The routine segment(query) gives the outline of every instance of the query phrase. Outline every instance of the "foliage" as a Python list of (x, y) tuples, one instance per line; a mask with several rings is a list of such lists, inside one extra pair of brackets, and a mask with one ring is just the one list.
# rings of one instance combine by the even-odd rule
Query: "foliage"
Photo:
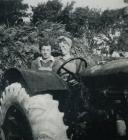
[(86, 30), (90, 29), (88, 30), (92, 30), (96, 28), (99, 20), (100, 15), (100, 11), (99, 11), (95, 9), (90, 9), (87, 7), (83, 8), (79, 7), (75, 9), (71, 16), (71, 20), (70, 24), (66, 25), (68, 26), (68, 30), (74, 35), (72, 36), (78, 37), (82, 36), (86, 31)]
[(0, 51), (0, 61), (1, 59), (0, 67), (3, 71), (4, 70), (10, 67), (26, 67), (26, 68), (30, 66), (30, 60), (32, 59), (33, 55), (33, 51), (35, 46), (33, 46), (33, 43), (36, 43), (35, 36), (37, 36), (36, 31), (36, 29), (30, 26), (31, 27), (27, 26), (20, 27), (22, 26), (19, 26), (15, 27), (11, 27), (9, 28), (5, 27), (4, 31), (0, 30), (0, 40), (1, 44)]
[(127, 51), (128, 49), (126, 45), (124, 45), (125, 40), (123, 38), (127, 39), (124, 37), (126, 37), (124, 32), (126, 32), (127, 26), (128, 25), (127, 22), (127, 15), (124, 13), (125, 9), (126, 8), (121, 8), (123, 9), (113, 10), (105, 10), (102, 15), (101, 17), (101, 21), (105, 24), (102, 24), (102, 28), (101, 29), (100, 34), (103, 34), (101, 35), (106, 37), (103, 40), (106, 45), (110, 47), (110, 50), (121, 51)]
[(57, 40), (58, 36), (63, 35), (70, 36), (70, 33), (66, 32), (65, 30), (65, 26), (61, 24), (44, 21), (45, 22), (40, 22), (36, 27), (32, 25), (16, 26), (8, 28), (4, 25), (1, 25), (0, 28), (0, 59), (1, 61), (0, 63), (0, 67), (3, 71), (4, 70), (10, 67), (17, 67), (30, 68), (31, 62), (33, 58), (34, 60), (34, 55), (35, 53), (39, 53), (39, 43), (44, 41), (48, 41), (52, 46), (53, 54), (55, 54), (59, 52), (59, 50)]
[(66, 25), (66, 30), (68, 30), (69, 32), (70, 25), (72, 21), (71, 18), (72, 20), (72, 16), (73, 8), (75, 7), (73, 7), (75, 3), (73, 0), (71, 3), (67, 3), (67, 5), (61, 10), (60, 14), (57, 19), (57, 22), (61, 22), (61, 23)]
[(99, 20), (100, 15), (100, 11), (95, 9), (90, 9), (87, 7), (83, 8), (79, 7), (75, 9), (74, 8), (74, 4), (73, 0), (71, 3), (66, 3), (68, 4), (64, 7), (62, 3), (58, 0), (51, 0), (53, 1), (49, 1), (46, 3), (40, 4), (36, 7), (33, 7), (33, 11), (32, 22), (35, 23), (41, 20), (42, 21), (46, 20), (49, 21), (56, 22), (67, 25), (65, 26), (67, 31), (71, 32), (73, 36), (77, 37), (81, 36), (88, 27), (89, 25), (89, 28), (93, 28), (94, 26), (98, 26), (97, 23)]
[[(74, 2), (69, 3), (64, 7), (62, 3), (58, 0), (52, 0), (45, 3), (40, 3), (37, 7), (33, 7), (33, 11), (32, 22), (34, 25), (13, 26), (12, 28), (9, 28), (3, 24), (0, 28), (4, 28), (0, 30), (0, 38), (1, 50), (2, 48), (1, 54), (4, 50), (4, 55), (1, 55), (2, 67), (8, 66), (8, 64), (13, 65), (18, 65), (17, 62), (19, 61), (12, 62), (11, 57), (14, 58), (11, 54), (7, 55), (7, 52), (12, 52), (21, 51), (18, 55), (15, 53), (16, 58), (21, 59), (24, 66), (30, 67), (30, 61), (33, 57), (32, 51), (28, 57), (26, 51), (30, 51), (34, 47), (37, 52), (38, 48), (38, 43), (45, 41), (48, 41), (52, 46), (53, 54), (56, 55), (61, 52), (60, 51), (57, 40), (58, 36), (63, 35), (68, 36), (73, 39), (73, 46), (72, 51), (74, 55), (86, 57), (91, 61), (91, 59), (94, 49), (101, 49), (101, 53), (109, 53), (113, 50), (127, 50), (127, 26), (127, 13), (126, 15), (127, 8), (120, 9), (116, 10), (106, 10), (102, 12), (96, 9), (91, 9), (87, 7), (83, 7), (74, 8)], [(16, 12), (24, 11), (26, 6), (22, 4), (22, 0), (18, 0), (17, 2), (20, 6)], [(4, 57), (9, 58), (8, 62), (5, 66)], [(111, 49), (106, 52), (105, 48), (109, 48)], [(19, 58), (20, 56), (19, 54), (24, 57)], [(13, 2), (16, 0), (10, 0)], [(26, 56), (27, 58), (23, 60)], [(9, 13), (9, 11), (6, 12)], [(0, 0), (3, 1), (5, 0)]]
[(54, 55), (57, 51), (59, 54), (60, 50), (58, 46), (58, 44), (57, 40), (58, 42), (58, 37), (62, 35), (70, 37), (70, 33), (65, 31), (65, 25), (58, 23), (56, 23), (44, 21), (45, 22), (40, 22), (40, 25), (39, 23), (38, 27), (39, 41), (42, 42), (46, 41), (50, 43), (52, 47), (53, 53)]
[(37, 5), (39, 6), (35, 7), (32, 7), (33, 14), (32, 18), (32, 22), (35, 23), (41, 20), (44, 21), (42, 20), (54, 21), (54, 23), (57, 19), (59, 15), (62, 8), (62, 3), (58, 0), (51, 0), (53, 1), (49, 1), (46, 3), (41, 3)]
[(27, 4), (23, 4), (23, 2), (22, 4), (23, 0), (0, 0), (0, 23), (3, 23), (9, 25), (14, 25), (17, 20), (24, 16), (26, 16), (25, 10), (26, 11), (28, 7), (28, 6)]
[(108, 26), (114, 24), (117, 19), (119, 18), (121, 10), (105, 10), (102, 14), (101, 18), (101, 22), (104, 23), (104, 26)]
[[(80, 7), (74, 8), (74, 2), (69, 3), (64, 7), (62, 3), (58, 0), (53, 0), (52, 1), (48, 1), (48, 2), (43, 4), (39, 4), (37, 7), (33, 8), (33, 14), (32, 21), (35, 23), (41, 20), (43, 21), (46, 20), (53, 22), (64, 24), (65, 26), (66, 31), (70, 32), (72, 37), (78, 38), (79, 39), (84, 38), (86, 41), (87, 45), (90, 50), (97, 49), (99, 49), (99, 47), (104, 50), (104, 48), (109, 46), (110, 49), (108, 53), (112, 52), (112, 50), (121, 51), (128, 51), (126, 38), (127, 38), (128, 16), (127, 7), (115, 10), (108, 10), (108, 9), (102, 12), (100, 11), (102, 10), (95, 9), (91, 9), (88, 7)], [(55, 6), (56, 8), (56, 13), (54, 10)], [(99, 45), (99, 39), (101, 43)]]
[(125, 3), (128, 3), (128, 0), (124, 0)]

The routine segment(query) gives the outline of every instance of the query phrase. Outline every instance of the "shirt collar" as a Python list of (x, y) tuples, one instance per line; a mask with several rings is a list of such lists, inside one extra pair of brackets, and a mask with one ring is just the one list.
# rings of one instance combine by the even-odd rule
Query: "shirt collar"
[(42, 62), (46, 63), (50, 61), (54, 62), (54, 58), (55, 57), (51, 56), (47, 59), (44, 59), (41, 57), (38, 58), (39, 61), (44, 61)]

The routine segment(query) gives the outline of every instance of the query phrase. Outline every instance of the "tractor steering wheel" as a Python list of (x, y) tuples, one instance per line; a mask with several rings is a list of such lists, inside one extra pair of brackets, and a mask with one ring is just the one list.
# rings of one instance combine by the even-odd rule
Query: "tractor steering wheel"
[[(57, 71), (57, 74), (61, 77), (63, 78), (65, 75), (68, 75), (66, 79), (64, 80), (69, 83), (70, 83), (70, 82), (75, 80), (75, 81), (79, 82), (79, 76), (78, 75), (83, 65), (81, 64), (84, 64), (85, 69), (87, 67), (87, 63), (86, 60), (80, 57), (76, 57), (78, 58), (73, 58), (69, 59), (62, 64)], [(76, 63), (76, 72), (73, 72), (67, 68), (66, 69), (66, 64), (72, 62), (73, 61), (77, 61), (75, 60), (79, 60), (78, 66)], [(60, 72), (63, 70), (65, 72)]]

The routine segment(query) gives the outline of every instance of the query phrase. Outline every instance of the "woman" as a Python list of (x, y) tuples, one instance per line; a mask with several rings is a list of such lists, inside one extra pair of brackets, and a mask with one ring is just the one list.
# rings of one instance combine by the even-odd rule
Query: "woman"
[[(72, 56), (71, 54), (72, 40), (70, 38), (63, 36), (61, 36), (58, 38), (59, 42), (59, 46), (61, 50), (62, 54), (62, 56), (57, 57), (54, 64), (53, 69), (55, 71), (57, 71), (62, 64), (68, 60), (72, 58), (73, 58), (73, 54)], [(64, 67), (70, 71), (74, 73), (76, 72), (76, 65), (75, 61), (70, 61), (72, 62), (67, 63)]]

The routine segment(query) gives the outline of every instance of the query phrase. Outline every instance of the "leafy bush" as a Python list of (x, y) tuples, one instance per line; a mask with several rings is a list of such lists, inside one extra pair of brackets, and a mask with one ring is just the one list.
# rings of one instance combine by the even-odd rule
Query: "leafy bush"
[(4, 25), (1, 25), (0, 28), (0, 46), (1, 44), (0, 51), (0, 67), (3, 71), (4, 70), (11, 67), (28, 68), (30, 68), (31, 62), (33, 58), (34, 60), (34, 55), (35, 53), (39, 53), (39, 43), (44, 41), (48, 41), (52, 46), (53, 53), (59, 52), (59, 50), (57, 40), (58, 36), (63, 35), (70, 36), (70, 33), (66, 32), (65, 30), (65, 26), (61, 24), (57, 23), (49, 22), (45, 21), (37, 24), (37, 26), (29, 25), (19, 26), (15, 26), (8, 28)]
[(0, 0), (0, 24), (3, 23), (4, 23), (9, 26), (12, 25), (13, 25), (20, 19), (25, 16), (27, 16), (26, 10), (28, 9), (28, 5), (23, 3), (23, 0)]

